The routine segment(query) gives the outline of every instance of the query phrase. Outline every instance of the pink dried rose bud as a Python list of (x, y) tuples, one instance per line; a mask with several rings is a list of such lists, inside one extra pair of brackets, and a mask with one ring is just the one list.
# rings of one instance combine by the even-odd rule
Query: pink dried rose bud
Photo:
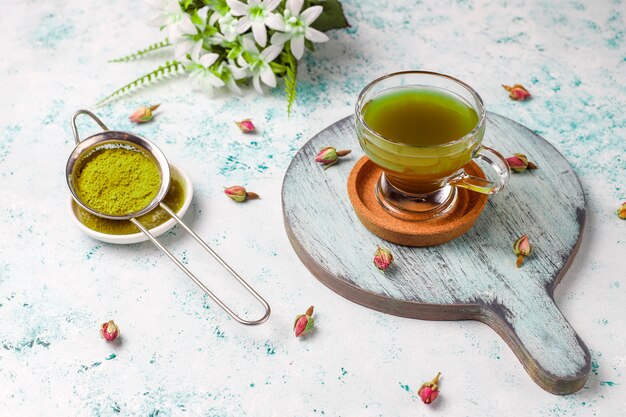
[(257, 199), (261, 197), (253, 192), (249, 192), (242, 186), (232, 186), (224, 189), (224, 192), (228, 197), (237, 202), (243, 202), (249, 199)]
[(153, 111), (157, 109), (161, 105), (159, 104), (151, 106), (142, 106), (136, 109), (129, 117), (132, 122), (139, 123), (144, 123), (150, 121), (153, 117)]
[(513, 246), (513, 250), (514, 254), (518, 256), (516, 264), (518, 269), (522, 265), (524, 258), (528, 256), (532, 253), (532, 246), (529, 240), (528, 235), (524, 234), (518, 239), (516, 241)]
[(617, 210), (617, 214), (619, 218), (624, 219), (626, 219), (626, 202), (625, 202), (621, 204), (621, 205)]
[(503, 84), (502, 87), (509, 92), (509, 97), (513, 100), (518, 100), (522, 101), (527, 99), (531, 97), (531, 95), (525, 87), (520, 84), (516, 84), (511, 87)]
[(311, 331), (314, 326), (314, 320), (312, 317), (314, 309), (314, 306), (311, 306), (306, 312), (305, 314), (297, 316), (294, 322), (294, 331), (296, 338), (306, 334)]
[(512, 170), (519, 173), (524, 171), (527, 169), (536, 169), (539, 167), (532, 162), (529, 162), (526, 155), (519, 153), (515, 153), (514, 155), (506, 159), (507, 163)]
[(393, 261), (393, 257), (392, 253), (388, 249), (378, 246), (376, 251), (374, 255), (373, 261), (375, 265), (378, 269), (383, 271), (388, 269)]
[(343, 150), (337, 151), (333, 146), (329, 146), (321, 149), (316, 156), (315, 161), (324, 165), (324, 170), (325, 169), (336, 163), (339, 157), (347, 156), (352, 150)]
[(426, 404), (430, 404), (437, 398), (439, 393), (439, 388), (438, 386), (441, 373), (440, 371), (432, 381), (422, 384), (418, 391), (418, 394), (421, 400)]
[(119, 333), (119, 329), (112, 319), (107, 322), (102, 324), (100, 330), (101, 337), (108, 341), (112, 341), (116, 339), (118, 337)]
[(250, 119), (245, 119), (241, 121), (236, 121), (234, 122), (243, 133), (251, 133), (255, 131), (255, 127), (253, 123)]

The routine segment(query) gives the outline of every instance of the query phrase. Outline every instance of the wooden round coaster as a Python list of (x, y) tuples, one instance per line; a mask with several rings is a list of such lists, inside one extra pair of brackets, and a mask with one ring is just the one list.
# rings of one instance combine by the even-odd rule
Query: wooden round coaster
[[(358, 218), (368, 230), (385, 240), (402, 245), (419, 247), (439, 245), (454, 239), (464, 234), (472, 227), (482, 211), (487, 201), (487, 195), (474, 192), (461, 188), (457, 189), (456, 199), (451, 208), (445, 213), (432, 219), (412, 221), (400, 219), (390, 214), (377, 200), (375, 194), (375, 186), (383, 171), (367, 157), (362, 157), (355, 165), (350, 174), (347, 181), (348, 195)], [(468, 174), (484, 178), (483, 172), (473, 161), (465, 167)]]

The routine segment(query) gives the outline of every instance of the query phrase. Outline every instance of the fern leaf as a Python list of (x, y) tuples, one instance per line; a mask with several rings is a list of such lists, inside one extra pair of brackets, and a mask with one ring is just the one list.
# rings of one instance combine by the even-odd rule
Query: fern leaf
[(286, 66), (285, 83), (285, 92), (287, 100), (287, 110), (289, 117), (291, 114), (291, 110), (296, 98), (297, 74), (297, 61), (294, 56), (290, 53), (286, 53), (285, 62)]
[(142, 58), (146, 55), (152, 52), (172, 45), (166, 37), (165, 40), (160, 42), (155, 43), (149, 46), (148, 47), (122, 57), (114, 59), (107, 61), (110, 63), (114, 63), (127, 62), (138, 59)]
[(173, 74), (177, 74), (184, 68), (183, 64), (177, 61), (166, 61), (165, 64), (150, 72), (141, 76), (120, 88), (98, 102), (97, 101), (96, 106), (99, 106), (113, 98), (121, 95), (141, 86), (149, 84)]

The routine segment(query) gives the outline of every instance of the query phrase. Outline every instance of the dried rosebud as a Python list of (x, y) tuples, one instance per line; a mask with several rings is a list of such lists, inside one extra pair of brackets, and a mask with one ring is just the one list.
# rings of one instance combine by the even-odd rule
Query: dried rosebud
[(151, 106), (142, 106), (136, 109), (129, 117), (132, 122), (139, 123), (144, 123), (150, 121), (153, 117), (153, 111), (157, 109), (161, 105), (159, 104)]
[(512, 86), (502, 85), (503, 88), (509, 92), (509, 97), (513, 100), (525, 100), (531, 97), (531, 95), (526, 88), (519, 84), (516, 84)]
[(438, 385), (439, 383), (439, 378), (442, 372), (438, 372), (436, 376), (432, 381), (422, 384), (418, 391), (418, 394), (421, 400), (426, 404), (430, 404), (438, 397), (439, 391)]
[(321, 149), (316, 156), (315, 161), (324, 165), (325, 165), (324, 169), (325, 169), (337, 162), (338, 158), (348, 155), (352, 150), (343, 150), (337, 151), (333, 146), (329, 146)]
[(314, 309), (312, 305), (306, 312), (305, 314), (297, 316), (294, 322), (294, 331), (296, 338), (306, 334), (311, 331), (314, 326), (314, 320), (312, 317)]
[(234, 122), (243, 133), (251, 133), (255, 131), (255, 127), (253, 123), (250, 119), (245, 119), (239, 122), (237, 121)]
[(108, 341), (110, 341), (114, 340), (118, 337), (119, 333), (119, 329), (112, 319), (107, 322), (102, 324), (101, 327), (100, 331), (101, 337)]
[(518, 239), (517, 239), (513, 246), (513, 250), (514, 254), (518, 256), (516, 264), (518, 268), (521, 267), (524, 257), (529, 256), (532, 252), (532, 247), (529, 240), (528, 235), (525, 234)]
[(228, 197), (237, 202), (243, 202), (249, 199), (257, 199), (261, 197), (253, 192), (247, 192), (243, 186), (232, 186), (224, 189), (224, 192)]
[(392, 253), (388, 249), (378, 246), (376, 251), (374, 255), (373, 261), (376, 267), (380, 270), (387, 270), (393, 261), (393, 257)]
[(626, 202), (624, 202), (617, 210), (617, 214), (619, 218), (624, 219), (626, 219)]
[(522, 172), (528, 169), (536, 169), (539, 167), (533, 163), (528, 161), (526, 155), (518, 153), (515, 153), (514, 155), (506, 159), (507, 163), (511, 169), (516, 172)]

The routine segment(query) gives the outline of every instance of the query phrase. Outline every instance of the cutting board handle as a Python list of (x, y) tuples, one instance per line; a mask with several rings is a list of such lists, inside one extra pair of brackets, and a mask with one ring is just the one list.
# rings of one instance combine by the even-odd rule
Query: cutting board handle
[(568, 394), (578, 391), (585, 383), (590, 371), (590, 354), (587, 347), (557, 307), (553, 299), (544, 289), (538, 293), (522, 295), (514, 302), (507, 300), (506, 304), (495, 304), (489, 307), (489, 316), (483, 320), (498, 332), (510, 346), (529, 374), (543, 389), (555, 394)]

